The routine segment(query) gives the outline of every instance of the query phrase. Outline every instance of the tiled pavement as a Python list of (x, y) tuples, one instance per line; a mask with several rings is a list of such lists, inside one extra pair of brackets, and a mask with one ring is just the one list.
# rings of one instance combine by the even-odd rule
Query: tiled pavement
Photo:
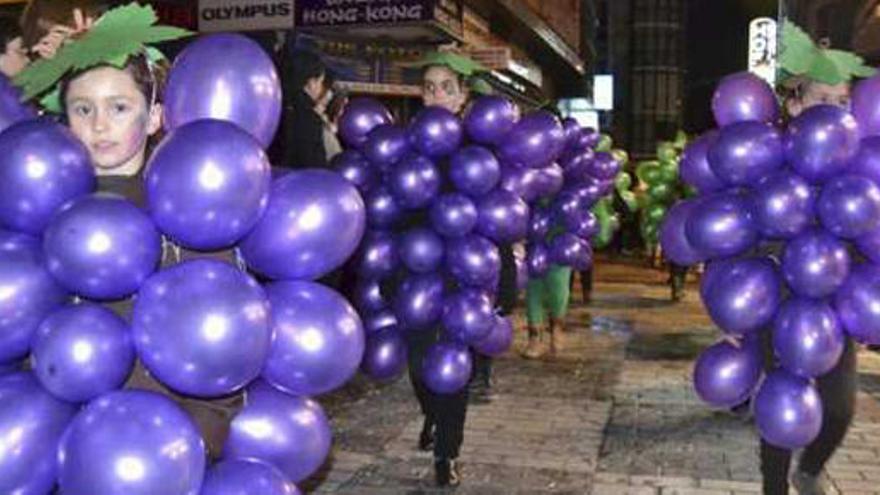
[[(340, 392), (321, 399), (334, 422), (336, 440), (333, 455), (323, 471), (303, 486), (310, 493), (333, 494), (408, 495), (442, 493), (472, 494), (723, 495), (760, 493), (757, 459), (757, 437), (751, 424), (730, 414), (711, 410), (697, 400), (689, 383), (694, 357), (718, 336), (700, 307), (694, 287), (682, 303), (670, 304), (662, 272), (631, 265), (604, 262), (597, 266), (597, 282), (592, 303), (585, 306), (575, 294), (560, 355), (555, 360), (524, 361), (513, 352), (495, 362), (496, 401), (469, 408), (462, 457), (463, 484), (453, 491), (433, 488), (431, 457), (414, 449), (421, 421), (406, 378), (381, 386), (359, 378)], [(837, 491), (847, 495), (880, 494), (880, 355), (862, 352), (860, 365), (862, 388), (856, 422), (828, 470)], [(519, 332), (517, 345), (521, 345), (525, 332)]]

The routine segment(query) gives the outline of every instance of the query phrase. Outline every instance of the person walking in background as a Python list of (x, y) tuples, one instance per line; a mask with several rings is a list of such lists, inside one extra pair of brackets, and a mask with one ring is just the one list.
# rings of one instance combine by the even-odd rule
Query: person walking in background
[(324, 121), (318, 110), (318, 105), (327, 90), (324, 81), (326, 77), (326, 67), (318, 54), (307, 51), (296, 51), (291, 55), (283, 56), (281, 63), (284, 96), (283, 137), (283, 153), (277, 166), (292, 168), (327, 168), (328, 158), (324, 143)]
[(21, 30), (19, 26), (18, 19), (10, 16), (0, 16), (0, 47), (2, 47), (2, 52), (0, 52), (0, 74), (8, 78), (12, 78), (24, 69), (30, 61), (21, 35)]

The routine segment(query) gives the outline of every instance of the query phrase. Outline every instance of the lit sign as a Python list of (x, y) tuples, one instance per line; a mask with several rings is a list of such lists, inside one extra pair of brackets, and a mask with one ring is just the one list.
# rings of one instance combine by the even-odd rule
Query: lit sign
[(774, 19), (767, 17), (761, 17), (751, 21), (749, 29), (749, 39), (748, 70), (768, 82), (771, 86), (775, 86), (777, 65), (777, 24)]

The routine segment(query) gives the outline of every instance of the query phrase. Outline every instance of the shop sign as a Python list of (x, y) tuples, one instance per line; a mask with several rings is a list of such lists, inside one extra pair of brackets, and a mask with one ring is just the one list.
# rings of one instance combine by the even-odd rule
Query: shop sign
[(294, 0), (199, 0), (199, 32), (289, 29), (293, 27), (294, 11)]
[(775, 86), (777, 65), (777, 24), (774, 19), (767, 17), (761, 17), (751, 21), (749, 28), (749, 41), (748, 70), (768, 82), (771, 86)]
[(297, 0), (296, 5), (296, 27), (352, 26), (357, 25), (364, 26), (384, 24), (393, 24), (429, 21), (434, 19), (435, 0)]

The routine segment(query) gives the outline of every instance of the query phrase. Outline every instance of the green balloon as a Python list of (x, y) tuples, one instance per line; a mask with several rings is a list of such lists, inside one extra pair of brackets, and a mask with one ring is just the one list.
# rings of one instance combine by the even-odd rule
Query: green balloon
[(687, 144), (687, 139), (688, 141), (687, 135), (683, 130), (679, 130), (676, 136), (674, 143), (675, 148), (679, 150), (684, 150)]
[(629, 190), (632, 185), (632, 179), (629, 173), (625, 172), (620, 172), (615, 178), (615, 188), (620, 192)]
[(602, 133), (600, 139), (595, 149), (595, 150), (599, 152), (608, 152), (612, 149), (613, 145), (613, 139), (610, 137), (612, 136)]
[(679, 172), (678, 164), (675, 162), (662, 162), (659, 168), (659, 182), (668, 183), (673, 183), (677, 181)]
[(648, 194), (652, 199), (653, 201), (658, 203), (667, 201), (671, 199), (673, 195), (673, 187), (668, 183), (659, 183), (651, 186), (648, 190)]
[(657, 223), (661, 222), (667, 211), (667, 208), (661, 204), (656, 203), (649, 206), (649, 207), (644, 210), (644, 215), (646, 220), (653, 223)]
[(620, 193), (621, 198), (624, 202), (630, 212), (634, 212), (638, 210), (640, 205), (637, 196), (634, 192), (630, 191), (624, 191)]
[(672, 161), (676, 159), (678, 153), (673, 144), (669, 142), (663, 142), (658, 145), (657, 150), (657, 155), (659, 160), (664, 161)]
[(629, 157), (628, 153), (624, 150), (620, 149), (612, 149), (610, 152), (617, 162), (618, 161), (621, 165), (621, 167), (625, 167), (629, 161)]
[(642, 236), (646, 241), (653, 240), (653, 242), (656, 242), (657, 235), (658, 229), (658, 225), (650, 223), (642, 223), (641, 228), (641, 232)]

